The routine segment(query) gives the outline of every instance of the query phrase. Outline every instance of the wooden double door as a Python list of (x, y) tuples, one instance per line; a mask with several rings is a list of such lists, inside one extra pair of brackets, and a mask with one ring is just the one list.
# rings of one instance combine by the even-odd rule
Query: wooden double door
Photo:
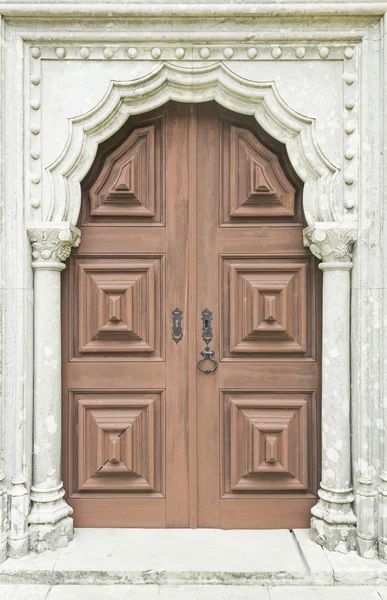
[(319, 277), (315, 259), (302, 243), (302, 185), (289, 164), (284, 147), (273, 140), (251, 118), (228, 111), (213, 103), (191, 105), (171, 102), (150, 113), (131, 118), (114, 137), (100, 145), (94, 164), (82, 185), (81, 246), (75, 250), (63, 275), (63, 475), (67, 497), (77, 526), (104, 527), (306, 528), (316, 497), (319, 457), (320, 306)]

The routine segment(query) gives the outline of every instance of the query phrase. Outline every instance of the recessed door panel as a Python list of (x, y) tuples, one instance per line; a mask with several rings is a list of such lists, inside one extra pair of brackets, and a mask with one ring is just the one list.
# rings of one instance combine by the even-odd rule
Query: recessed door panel
[(164, 310), (164, 255), (155, 256), (131, 254), (104, 258), (91, 256), (76, 258), (73, 265), (75, 292), (72, 297), (76, 326), (72, 329), (73, 339), (73, 355), (78, 358), (86, 358), (93, 354), (105, 360), (117, 356), (128, 360), (140, 357), (156, 358), (160, 359), (164, 354), (164, 337), (163, 326), (165, 318)]
[(262, 143), (248, 126), (246, 122), (234, 120), (224, 111), (220, 116), (220, 143), (221, 147), (220, 158), (222, 166), (220, 188), (222, 192), (220, 200), (221, 222), (222, 226), (258, 226), (262, 219), (274, 221), (280, 219), (292, 222), (297, 218), (296, 211), (300, 214), (300, 208), (297, 204), (297, 190), (291, 181), (287, 178), (281, 165), (279, 156)]
[(150, 118), (141, 118), (133, 119), (112, 139), (101, 145), (98, 156), (93, 166), (93, 170), (97, 175), (92, 184), (84, 187), (83, 204), (83, 219), (85, 223), (101, 226), (105, 223), (155, 226), (164, 224), (165, 216), (165, 189), (164, 185), (165, 155), (164, 141), (165, 137), (164, 124), (164, 113)]
[(224, 340), (223, 353), (225, 357), (246, 357), (275, 356), (280, 354), (306, 356), (311, 350), (311, 342), (307, 338), (312, 315), (306, 311), (307, 303), (308, 282), (310, 288), (310, 261), (306, 259), (269, 259), (262, 257), (222, 257), (222, 300), (221, 315)]
[(312, 393), (300, 394), (292, 392), (252, 392), (247, 390), (234, 392), (223, 391), (221, 397), (221, 420), (223, 424), (222, 448), (223, 460), (223, 498), (234, 497), (240, 492), (249, 492), (270, 491), (274, 492), (299, 490), (306, 491), (310, 488), (308, 466), (310, 462), (308, 454), (311, 441), (308, 436), (313, 435)]
[(77, 452), (73, 452), (72, 464), (75, 483), (74, 489), (79, 495), (89, 491), (106, 495), (111, 492), (142, 492), (163, 497), (164, 483), (164, 404), (163, 391), (120, 392), (100, 393), (93, 391), (88, 393), (82, 392), (74, 392), (71, 399), (72, 409), (77, 416), (76, 438), (72, 446), (74, 450), (77, 444)]

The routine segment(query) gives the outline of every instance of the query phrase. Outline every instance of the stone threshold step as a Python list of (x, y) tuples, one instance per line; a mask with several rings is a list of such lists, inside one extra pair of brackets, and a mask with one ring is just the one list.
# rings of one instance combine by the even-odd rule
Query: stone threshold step
[(387, 565), (373, 559), (363, 559), (352, 553), (345, 555), (326, 551), (309, 540), (308, 530), (229, 531), (205, 529), (190, 530), (186, 529), (76, 529), (73, 541), (66, 547), (36, 555), (31, 554), (19, 559), (9, 559), (0, 566), (0, 584), (90, 585), (115, 584), (174, 586), (179, 585), (278, 586), (387, 585)]
[(2, 600), (387, 600), (387, 586), (353, 586), (349, 587), (341, 586), (308, 587), (286, 586), (269, 587), (257, 586), (218, 586), (198, 585), (170, 586), (166, 587), (150, 585), (144, 586), (106, 585), (102, 586), (92, 585), (0, 585), (0, 596)]

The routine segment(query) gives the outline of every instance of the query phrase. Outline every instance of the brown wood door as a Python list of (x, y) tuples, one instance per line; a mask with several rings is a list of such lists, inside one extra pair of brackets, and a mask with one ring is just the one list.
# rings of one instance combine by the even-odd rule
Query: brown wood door
[[(118, 134), (100, 146), (93, 167), (82, 184), (83, 199), (81, 215), (82, 245), (75, 251), (63, 276), (63, 456), (65, 486), (77, 526), (258, 528), (307, 526), (316, 497), (319, 442), (319, 343), (320, 337), (319, 276), (314, 258), (302, 245), (302, 185), (289, 165), (284, 147), (267, 136), (251, 117), (243, 117), (210, 103), (195, 105), (169, 103), (154, 112), (131, 118)], [(215, 372), (203, 373), (196, 367), (204, 347), (201, 312), (206, 308), (212, 312), (212, 338), (210, 345), (219, 364)], [(172, 338), (173, 309), (182, 309), (182, 340)]]

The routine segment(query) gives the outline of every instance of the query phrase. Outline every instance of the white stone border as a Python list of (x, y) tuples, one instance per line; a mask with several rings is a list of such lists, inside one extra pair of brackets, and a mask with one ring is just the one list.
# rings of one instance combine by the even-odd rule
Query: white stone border
[[(369, 283), (378, 301), (382, 301), (380, 286), (380, 276), (383, 263), (379, 247), (375, 242), (381, 231), (382, 204), (381, 188), (382, 182), (378, 148), (382, 143), (380, 111), (382, 92), (380, 77), (381, 69), (377, 54), (384, 41), (381, 28), (364, 25), (362, 32), (351, 26), (350, 19), (353, 15), (381, 16), (387, 9), (386, 3), (380, 2), (354, 4), (346, 2), (323, 4), (310, 2), (302, 4), (250, 5), (251, 12), (238, 4), (225, 6), (182, 5), (178, 8), (171, 5), (104, 5), (96, 2), (94, 16), (101, 23), (113, 9), (115, 16), (129, 17), (134, 9), (137, 16), (173, 12), (175, 16), (187, 14), (203, 16), (206, 12), (210, 18), (225, 14), (245, 16), (249, 14), (276, 15), (301, 15), (307, 19), (309, 15), (347, 15), (347, 23), (334, 27), (329, 34), (329, 43), (320, 30), (309, 27), (289, 32), (289, 38), (299, 45), (301, 30), (303, 39), (321, 40), (321, 47), (344, 41), (355, 48), (355, 59), (345, 56), (345, 69), (352, 69), (355, 78), (352, 84), (346, 83), (345, 94), (352, 93), (362, 72), (361, 82), (362, 105), (356, 109), (357, 91), (354, 95), (355, 101), (354, 108), (345, 108), (344, 119), (353, 120), (356, 128), (351, 132), (345, 132), (346, 139), (357, 148), (362, 143), (362, 152), (359, 156), (361, 179), (361, 235), (355, 262), (354, 285), (360, 289)], [(355, 323), (352, 353), (353, 392), (354, 402), (352, 409), (355, 420), (355, 454), (353, 458), (356, 476), (360, 483), (356, 483), (358, 514), (369, 516), (362, 519), (360, 540), (359, 551), (371, 554), (375, 545), (376, 527), (375, 483), (377, 476), (378, 447), (374, 444), (370, 450), (365, 450), (375, 428), (374, 416), (380, 409), (381, 437), (385, 435), (387, 419), (379, 407), (380, 390), (374, 390), (375, 381), (380, 381), (380, 356), (360, 361), (359, 344), (376, 350), (380, 343), (382, 328), (369, 335), (367, 322), (376, 309), (354, 288), (353, 306)], [(10, 258), (4, 262), (5, 275), (22, 290), (15, 304), (6, 294), (5, 303), (8, 315), (19, 314), (18, 330), (22, 340), (27, 339), (27, 347), (20, 348), (23, 361), (15, 354), (10, 340), (15, 338), (15, 331), (5, 322), (5, 353), (8, 364), (7, 403), (3, 406), (4, 420), (9, 427), (9, 417), (20, 432), (18, 417), (21, 408), (28, 417), (21, 422), (21, 432), (28, 430), (29, 386), (19, 386), (20, 377), (26, 377), (27, 383), (32, 381), (28, 363), (29, 311), (25, 311), (24, 296), (28, 297), (30, 276), (26, 267), (13, 275), (15, 261), (24, 255), (25, 244), (19, 234), (12, 236), (9, 227), (14, 221), (18, 232), (23, 232), (23, 209), (20, 202), (23, 173), (17, 165), (17, 154), (10, 143), (7, 155), (13, 168), (5, 172), (6, 224), (4, 245)], [(29, 58), (28, 48), (32, 39), (36, 45), (48, 40), (56, 48), (65, 46), (66, 34), (57, 22), (52, 30), (48, 20), (40, 30), (23, 29), (16, 23), (8, 32), (9, 50), (4, 70), (8, 88), (13, 90), (12, 100), (5, 100), (7, 119), (12, 122), (12, 136), (5, 121), (6, 140), (13, 142), (18, 149), (23, 148), (21, 123), (22, 99), (23, 47), (27, 49), (26, 62)], [(91, 8), (83, 4), (67, 4), (41, 5), (12, 3), (0, 6), (0, 11), (12, 17), (31, 15), (41, 19), (45, 16), (86, 16)], [(24, 442), (11, 449), (5, 448), (6, 457), (15, 452), (14, 464), (23, 464), (23, 472), (28, 472), (28, 431), (24, 435)], [(106, 29), (101, 28), (86, 39), (102, 40), (99, 45), (112, 43), (112, 34), (107, 37)], [(386, 543), (386, 535), (382, 533), (386, 528), (387, 519), (383, 517), (380, 522), (380, 539), (381, 557)], [(382, 473), (380, 493), (380, 502), (384, 502), (387, 476)], [(284, 42), (277, 33), (261, 34), (262, 41), (268, 35), (281, 46)], [(226, 47), (233, 45), (235, 39), (226, 32), (222, 37)], [(17, 470), (13, 469), (15, 486), (20, 485), (24, 496), (24, 483), (18, 485)], [(344, 177), (348, 166), (356, 165), (351, 158), (346, 158)], [(364, 144), (373, 146), (373, 157), (364, 148)], [(68, 39), (82, 38), (82, 34), (70, 33)], [(357, 63), (356, 52), (361, 46), (361, 58)], [(215, 32), (203, 31), (203, 40)], [(365, 424), (364, 415), (371, 418), (371, 425)], [(71, 232), (71, 224), (58, 224), (60, 228), (67, 227)], [(25, 539), (22, 526), (19, 540)], [(358, 475), (358, 464), (362, 469), (363, 475)], [(358, 127), (360, 112), (362, 116), (360, 130)], [(362, 509), (363, 498), (367, 506), (367, 510)], [(9, 537), (10, 553), (13, 544)], [(183, 34), (188, 40), (191, 34)], [(345, 200), (347, 211), (351, 209)], [(341, 231), (347, 231), (344, 223)], [(351, 249), (347, 245), (347, 257)], [(0, 551), (2, 537), (0, 528)], [(371, 182), (368, 173), (373, 173)], [(171, 40), (177, 34), (171, 33)], [(350, 230), (355, 224), (348, 224)], [(11, 469), (7, 463), (6, 472)]]
[(149, 3), (144, 0), (131, 3), (107, 3), (102, 0), (94, 1), (92, 9), (88, 0), (75, 3), (69, 2), (53, 2), (48, 1), (43, 4), (16, 2), (0, 3), (0, 14), (11, 17), (76, 17), (108, 19), (112, 17), (129, 17), (140, 18), (165, 17), (172, 18), (183, 17), (192, 18), (215, 17), (242, 18), (258, 16), (280, 17), (287, 16), (351, 16), (355, 15), (364, 16), (374, 15), (381, 18), (387, 10), (387, 2), (383, 0), (362, 0), (355, 2), (348, 0), (335, 1), (323, 3), (319, 0), (314, 0), (294, 2), (280, 1), (273, 4), (269, 2), (257, 4), (254, 0), (242, 2), (237, 1), (233, 4), (199, 2), (194, 4), (153, 2)]
[[(27, 229), (32, 243), (35, 274), (35, 409), (39, 415), (35, 420), (35, 437), (39, 439), (53, 433), (50, 429), (60, 421), (61, 392), (59, 375), (56, 369), (50, 369), (51, 360), (60, 362), (60, 345), (49, 345), (49, 339), (60, 340), (60, 329), (57, 321), (60, 280), (58, 274), (70, 252), (72, 243), (79, 243), (79, 233), (76, 229), (81, 205), (81, 182), (93, 163), (99, 144), (113, 135), (131, 115), (147, 112), (171, 100), (187, 102), (202, 102), (212, 100), (239, 113), (254, 115), (257, 121), (271, 136), (285, 144), (293, 166), (304, 182), (303, 204), (309, 226), (305, 233), (305, 242), (324, 263), (324, 338), (329, 341), (323, 345), (323, 418), (333, 418), (339, 393), (342, 406), (347, 408), (338, 419), (339, 423), (329, 436), (323, 434), (323, 469), (319, 504), (314, 508), (313, 531), (315, 540), (331, 549), (351, 550), (355, 543), (355, 536), (350, 464), (349, 319), (350, 261), (352, 245), (356, 237), (355, 223), (344, 224), (340, 219), (340, 211), (336, 204), (334, 181), (338, 171), (323, 155), (316, 140), (314, 120), (295, 112), (281, 98), (273, 82), (252, 82), (236, 75), (223, 63), (186, 67), (162, 61), (149, 75), (132, 81), (112, 81), (104, 97), (92, 110), (71, 120), (70, 134), (63, 153), (48, 170), (51, 179), (52, 199), (49, 222), (31, 223)], [(57, 545), (61, 535), (71, 537), (70, 510), (65, 508), (60, 472), (60, 455), (40, 448), (36, 454), (30, 522), (30, 546), (39, 551)], [(328, 358), (333, 343), (337, 353), (336, 361), (330, 365)], [(38, 59), (39, 50), (33, 47), (31, 52)], [(56, 291), (47, 298), (46, 287)], [(42, 425), (42, 414), (51, 425)], [(336, 450), (338, 438), (342, 443), (341, 451)], [(47, 346), (50, 350), (50, 361), (46, 360)], [(50, 328), (46, 327), (47, 314)]]

